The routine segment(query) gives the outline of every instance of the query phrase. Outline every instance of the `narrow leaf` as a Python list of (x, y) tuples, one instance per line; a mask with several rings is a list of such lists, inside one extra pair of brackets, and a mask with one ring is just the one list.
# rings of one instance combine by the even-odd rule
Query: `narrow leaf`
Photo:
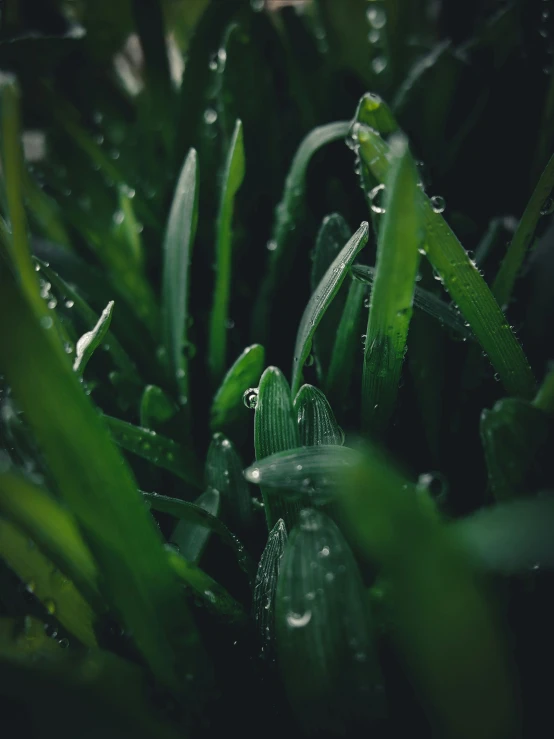
[(263, 370), (265, 354), (264, 348), (256, 343), (244, 350), (229, 370), (214, 398), (210, 414), (211, 418), (210, 422), (212, 430), (219, 430), (224, 428), (239, 416), (243, 406), (243, 395), (248, 388), (257, 386)]
[(220, 491), (223, 515), (233, 529), (241, 529), (248, 528), (252, 522), (252, 503), (249, 488), (243, 475), (243, 464), (232, 442), (221, 433), (216, 433), (213, 438), (208, 451), (206, 466), (206, 485)]
[(161, 425), (173, 418), (178, 410), (172, 400), (166, 395), (162, 389), (154, 385), (148, 385), (144, 390), (141, 398), (140, 409), (140, 423), (142, 427), (152, 430), (156, 430)]
[[(208, 541), (210, 534), (210, 529), (201, 524), (197, 524), (189, 521), (183, 520), (178, 523), (172, 535), (171, 540), (177, 547), (180, 554), (190, 563), (196, 563), (200, 560)], [(218, 490), (209, 487), (195, 502), (195, 506), (204, 510), (212, 516), (216, 517), (219, 515), (220, 501), (220, 494)]]
[(294, 401), (294, 408), (297, 416), (300, 439), (301, 446), (334, 445), (342, 445), (344, 438), (343, 432), (337, 423), (332, 410), (324, 394), (318, 389), (305, 383), (300, 389)]
[(310, 299), (302, 316), (297, 334), (294, 356), (292, 375), (292, 393), (296, 394), (302, 382), (302, 368), (309, 354), (314, 333), (322, 317), (341, 285), (354, 259), (363, 246), (367, 243), (368, 233), (368, 225), (365, 221), (341, 251), (327, 271)]
[(232, 262), (232, 221), (234, 209), (234, 198), (243, 181), (245, 173), (245, 159), (242, 123), (237, 120), (229, 148), (224, 172), (217, 224), (215, 280), (209, 339), (208, 361), (213, 380), (219, 379), (224, 371), (226, 355), (228, 309), (231, 284)]
[(112, 316), (114, 306), (114, 302), (110, 301), (102, 313), (97, 323), (92, 329), (81, 336), (76, 345), (76, 354), (73, 366), (73, 370), (80, 376), (82, 376), (87, 364), (95, 350), (102, 342), (108, 331)]
[(269, 533), (267, 541), (259, 563), (254, 586), (253, 603), (254, 618), (262, 644), (262, 654), (272, 656), (274, 650), (275, 634), (275, 598), (281, 561), (287, 539), (287, 531), (283, 520), (279, 519), (273, 528)]

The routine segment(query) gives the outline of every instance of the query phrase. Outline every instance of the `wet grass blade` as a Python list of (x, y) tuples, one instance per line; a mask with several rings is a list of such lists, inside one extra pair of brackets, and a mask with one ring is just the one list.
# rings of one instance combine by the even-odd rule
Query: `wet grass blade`
[(399, 473), (374, 449), (368, 447), (362, 464), (350, 470), (343, 482), (340, 499), (345, 530), (389, 584), (391, 596), (387, 603), (390, 618), (395, 627), (392, 635), (406, 665), (408, 676), (419, 695), (437, 736), (476, 737), (482, 739), (518, 735), (519, 719), (513, 672), (503, 626), (498, 617), (489, 591), (449, 527), (441, 522), (430, 499)]
[(319, 389), (306, 383), (300, 389), (294, 400), (294, 409), (297, 415), (301, 446), (336, 445), (343, 445), (344, 435), (336, 420), (330, 405), (325, 396)]
[(419, 250), (422, 238), (419, 178), (405, 139), (399, 138), (390, 146), (394, 155), (385, 182), (385, 211), (379, 233), (375, 277), (370, 304), (364, 353), (362, 404), (362, 428), (366, 432), (376, 436), (385, 434), (395, 406), (406, 348), (406, 344), (413, 308), (413, 298), (420, 257)]
[(296, 340), (292, 373), (292, 393), (296, 394), (302, 382), (302, 371), (304, 364), (310, 353), (312, 340), (318, 325), (327, 308), (340, 287), (355, 257), (367, 242), (368, 234), (368, 225), (365, 221), (340, 252), (328, 269), (309, 301), (301, 319)]
[(253, 574), (253, 565), (249, 556), (244, 547), (238, 539), (227, 527), (224, 523), (204, 509), (192, 503), (154, 493), (142, 493), (145, 501), (153, 510), (168, 514), (178, 519), (204, 527), (216, 533), (228, 545), (232, 548), (241, 567), (250, 578)]
[(210, 426), (213, 431), (224, 429), (240, 416), (243, 411), (243, 396), (246, 390), (252, 387), (256, 387), (263, 371), (265, 356), (264, 348), (260, 345), (254, 344), (244, 350), (227, 373), (214, 398), (210, 413)]
[[(423, 245), (427, 257), (439, 275), (445, 287), (470, 325), (474, 334), (491, 361), (509, 394), (524, 397), (533, 397), (535, 386), (535, 379), (522, 349), (491, 292), (472, 261), (440, 213), (435, 212), (427, 196), (422, 196), (422, 203), (425, 234)], [(380, 182), (384, 182), (390, 166), (388, 145), (376, 134), (368, 128), (358, 125), (357, 136), (360, 146), (360, 154)]]
[(186, 158), (178, 180), (168, 220), (164, 242), (163, 287), (162, 300), (162, 323), (164, 340), (172, 373), (178, 390), (180, 404), (186, 406), (189, 399), (188, 359), (186, 355), (189, 281), (189, 271), (198, 218), (198, 166), (196, 150), (191, 149)]
[(480, 432), (487, 465), (489, 480), (495, 498), (499, 501), (503, 501), (532, 494), (536, 490), (537, 482), (542, 479), (541, 470), (549, 460), (549, 438), (551, 434), (551, 420), (547, 414), (527, 401), (516, 398), (506, 398), (497, 402), (492, 410), (483, 409), (480, 425)]
[[(262, 459), (272, 454), (299, 447), (299, 433), (289, 386), (282, 372), (274, 367), (268, 367), (260, 378), (254, 421), (254, 442), (256, 459)], [(261, 490), (264, 502), (266, 518), (270, 530), (281, 517), (288, 529), (294, 525), (299, 511), (297, 504), (280, 499), (278, 493), (270, 498), (262, 486)], [(258, 480), (247, 477), (248, 481), (258, 484)]]
[[(188, 562), (193, 563), (199, 562), (208, 542), (211, 530), (203, 525), (184, 520), (178, 523), (171, 537), (171, 541), (177, 546), (179, 552)], [(220, 493), (217, 489), (209, 488), (195, 500), (195, 506), (205, 511), (211, 515), (217, 518), (219, 514), (220, 506)]]
[[(453, 331), (464, 339), (474, 339), (473, 333), (470, 328), (466, 326), (464, 321), (457, 311), (430, 291), (420, 288), (416, 284), (413, 301), (413, 306), (424, 312), (435, 319), (446, 328)], [(364, 265), (353, 265), (352, 269), (352, 273), (355, 278), (370, 286), (372, 289), (375, 281), (375, 269)]]
[(279, 519), (273, 528), (269, 533), (266, 545), (260, 559), (254, 586), (253, 603), (253, 614), (262, 644), (262, 654), (272, 657), (274, 651), (275, 635), (275, 598), (281, 561), (287, 539), (287, 531), (283, 520)]
[(198, 471), (198, 463), (191, 450), (166, 437), (146, 428), (142, 428), (109, 416), (103, 416), (115, 442), (124, 449), (145, 459), (155, 465), (166, 469), (195, 487), (200, 487), (200, 475)]
[(328, 395), (335, 407), (339, 408), (343, 405), (350, 388), (355, 359), (358, 355), (360, 337), (362, 333), (362, 310), (367, 292), (365, 285), (357, 279), (350, 282), (348, 294), (339, 325), (336, 332), (330, 363), (324, 386)]
[(245, 159), (242, 123), (237, 120), (228, 152), (224, 173), (217, 225), (216, 250), (215, 281), (209, 338), (208, 361), (213, 381), (220, 380), (225, 367), (227, 341), (227, 326), (232, 264), (232, 223), (234, 208), (234, 199), (243, 181), (245, 173)]
[(305, 447), (301, 447), (276, 453), (258, 460), (244, 471), (246, 479), (267, 489), (268, 494), (277, 494), (281, 491), (288, 491), (284, 494), (288, 498), (309, 500), (313, 504), (321, 505), (334, 499), (336, 491), (348, 469), (358, 461), (359, 455), (354, 449), (333, 444)]
[(98, 575), (95, 563), (89, 550), (83, 541), (75, 523), (70, 514), (45, 492), (23, 477), (10, 473), (5, 473), (0, 476), (0, 514), (28, 536), (51, 561), (62, 572), (71, 580), (90, 603), (99, 605), (99, 598), (97, 580)]
[(350, 123), (341, 121), (316, 128), (307, 135), (301, 143), (294, 157), (286, 182), (281, 202), (277, 207), (272, 233), (272, 248), (258, 297), (255, 312), (255, 327), (257, 335), (264, 336), (268, 329), (267, 320), (270, 310), (270, 305), (274, 291), (285, 269), (292, 259), (293, 239), (294, 230), (301, 215), (303, 206), (306, 176), (309, 164), (315, 153), (328, 144), (346, 137), (349, 131)]
[(554, 154), (546, 166), (527, 205), (493, 283), (492, 291), (500, 306), (507, 306), (510, 300), (515, 283), (524, 261), (525, 257), (530, 249), (539, 219), (543, 213), (545, 203), (549, 197), (554, 187)]
[(114, 301), (110, 301), (102, 313), (97, 323), (92, 329), (81, 336), (77, 342), (76, 347), (76, 355), (73, 365), (73, 369), (78, 375), (82, 377), (87, 364), (96, 349), (103, 341), (109, 329), (111, 321), (114, 305)]
[(208, 451), (206, 466), (206, 482), (208, 486), (220, 491), (224, 519), (229, 521), (234, 531), (249, 528), (252, 523), (252, 502), (249, 487), (243, 475), (243, 464), (232, 442), (221, 433), (216, 433), (213, 438)]
[[(184, 665), (195, 673), (201, 666), (195, 628), (167, 560), (158, 532), (142, 502), (130, 470), (114, 445), (103, 421), (84, 392), (70, 366), (63, 348), (50, 334), (51, 324), (38, 321), (7, 268), (0, 270), (0, 361), (2, 369), (45, 457), (61, 497), (71, 510), (96, 561), (102, 580), (102, 592), (134, 635), (135, 642), (154, 673), (164, 683), (179, 687), (178, 670)], [(36, 373), (37, 362), (42, 370)]]
[(368, 598), (354, 557), (337, 526), (323, 513), (309, 509), (301, 512), (299, 526), (292, 531), (286, 544), (278, 578), (275, 621), (276, 625), (278, 660), (290, 702), (307, 731), (323, 730), (343, 733), (360, 721), (369, 721), (383, 715), (382, 680), (374, 652)]

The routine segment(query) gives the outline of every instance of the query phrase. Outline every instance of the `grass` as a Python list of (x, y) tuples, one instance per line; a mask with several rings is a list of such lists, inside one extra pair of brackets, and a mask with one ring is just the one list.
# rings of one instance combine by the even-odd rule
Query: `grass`
[[(550, 720), (552, 642), (553, 418), (552, 330), (551, 268), (552, 84), (544, 3), (517, 0), (485, 10), (445, 3), (429, 14), (425, 0), (401, 1), (319, 0), (277, 10), (247, 0), (44, 2), (20, 0), (0, 17), (0, 711), (7, 733), (37, 736), (207, 737), (230, 731), (246, 736), (404, 736), (407, 731), (449, 739), (539, 737)], [(519, 102), (506, 111), (507, 94), (516, 88)], [(540, 95), (525, 95), (538, 81)]]

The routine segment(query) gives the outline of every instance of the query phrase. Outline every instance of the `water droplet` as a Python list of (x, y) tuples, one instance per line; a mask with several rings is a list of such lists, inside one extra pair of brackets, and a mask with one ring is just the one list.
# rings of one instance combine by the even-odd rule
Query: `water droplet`
[(303, 467), (301, 464), (297, 464), (296, 466), (296, 470), (298, 471), (302, 471)]
[(554, 209), (554, 200), (552, 197), (548, 197), (544, 202), (541, 208), (540, 214), (544, 216), (549, 215)]
[(47, 599), (49, 600), (45, 600), (44, 605), (45, 608), (50, 615), (54, 615), (56, 611), (56, 607), (55, 602), (51, 599)]
[(72, 300), (66, 300), (65, 303), (65, 307), (69, 309), (73, 307), (74, 305), (74, 301)]
[(308, 367), (312, 366), (314, 363), (314, 356), (313, 354), (309, 354), (305, 361), (305, 366)]
[(379, 194), (385, 191), (385, 184), (379, 184), (370, 191), (369, 196), (372, 211), (378, 214), (383, 214), (387, 211), (379, 205), (379, 200), (383, 196)]
[(221, 65), (220, 68), (223, 69), (227, 59), (227, 54), (226, 50), (223, 47), (218, 50), (217, 54), (217, 58), (220, 65)]
[(278, 246), (277, 242), (274, 240), (269, 240), (266, 245), (266, 248), (270, 251), (272, 252), (276, 250)]
[(229, 330), (233, 329), (235, 326), (235, 322), (233, 319), (227, 318), (225, 322), (225, 328)]
[(260, 12), (264, 10), (265, 4), (265, 0), (250, 0), (250, 5), (253, 11), (256, 12)]
[(369, 32), (368, 37), (369, 42), (373, 44), (377, 44), (379, 42), (380, 38), (380, 31), (374, 28)]
[(382, 29), (386, 24), (386, 13), (382, 8), (378, 7), (370, 7), (367, 11), (367, 18), (372, 27), (376, 29)]
[(367, 339), (367, 335), (365, 334), (364, 333), (361, 337), (362, 344), (364, 347)]
[(63, 649), (65, 649), (69, 647), (69, 641), (67, 638), (63, 638), (58, 641), (59, 646)]
[(370, 297), (364, 299), (364, 301), (363, 306), (364, 304), (364, 308), (369, 309), (370, 307)]
[(387, 60), (382, 56), (376, 56), (372, 61), (371, 65), (374, 72), (378, 75), (382, 73), (386, 69), (387, 65)]
[(54, 298), (52, 298), (47, 304), (48, 308), (51, 310), (53, 310), (57, 305), (57, 300)]
[(209, 69), (212, 71), (217, 71), (218, 67), (217, 56), (216, 54), (213, 54), (210, 59), (209, 64)]
[(258, 468), (253, 468), (248, 474), (250, 481), (255, 482), (259, 480), (261, 475), (260, 476), (260, 472)]
[(41, 327), (47, 330), (53, 327), (53, 319), (49, 316), (43, 316), (40, 320)]
[(72, 354), (74, 350), (72, 344), (69, 342), (65, 342), (64, 345), (64, 350), (66, 354)]
[(123, 210), (117, 210), (113, 215), (113, 220), (116, 225), (120, 225), (123, 223), (125, 216)]
[(306, 626), (310, 622), (312, 615), (311, 610), (307, 610), (305, 613), (301, 614), (296, 613), (291, 611), (287, 614), (286, 619), (288, 625), (292, 628), (300, 628)]
[(444, 212), (446, 205), (444, 198), (440, 196), (434, 196), (430, 198), (431, 205), (434, 212), (439, 214)]
[(335, 577), (334, 573), (330, 572), (327, 572), (325, 575), (325, 580), (330, 583), (334, 581)]
[(436, 500), (442, 498), (446, 495), (448, 488), (448, 484), (446, 479), (440, 472), (434, 471), (427, 473), (421, 474), (418, 479), (417, 487), (421, 490), (424, 490)]
[(320, 551), (319, 553), (319, 557), (323, 558), (329, 556), (330, 552), (330, 550), (328, 546), (324, 546)]
[(250, 409), (254, 409), (257, 407), (258, 399), (258, 388), (249, 388), (244, 392), (243, 397), (243, 402), (246, 407)]
[(211, 125), (215, 123), (217, 121), (218, 115), (216, 110), (212, 108), (209, 108), (205, 110), (204, 115), (204, 120), (206, 124)]
[(58, 635), (57, 627), (53, 624), (45, 623), (44, 626), (44, 631), (47, 637), (52, 638), (56, 638)]

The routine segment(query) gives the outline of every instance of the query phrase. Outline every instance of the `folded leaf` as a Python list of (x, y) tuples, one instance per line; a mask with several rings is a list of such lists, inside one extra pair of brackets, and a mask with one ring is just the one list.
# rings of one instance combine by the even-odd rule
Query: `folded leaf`
[(297, 414), (300, 438), (300, 443), (304, 446), (331, 445), (342, 445), (344, 438), (343, 432), (337, 423), (332, 410), (324, 394), (318, 389), (305, 383), (300, 389), (294, 401), (294, 408)]
[(254, 586), (253, 603), (253, 613), (262, 644), (262, 654), (273, 656), (275, 637), (275, 599), (278, 577), (282, 558), (287, 538), (287, 533), (284, 521), (280, 518), (269, 533), (267, 541), (259, 563)]

